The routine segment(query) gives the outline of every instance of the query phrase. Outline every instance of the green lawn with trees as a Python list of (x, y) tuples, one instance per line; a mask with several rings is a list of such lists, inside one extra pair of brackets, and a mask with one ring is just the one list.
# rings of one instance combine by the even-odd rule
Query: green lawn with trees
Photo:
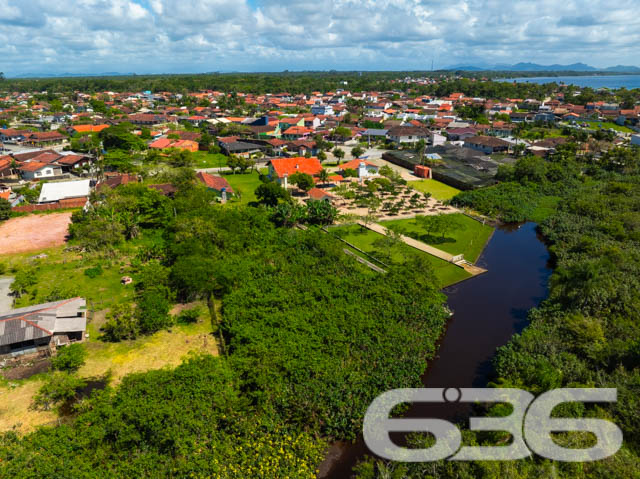
[[(413, 267), (408, 258), (418, 256), (432, 269), (440, 288), (445, 287), (469, 278), (471, 275), (461, 268), (426, 253), (415, 250), (405, 245), (400, 241), (391, 239), (358, 225), (350, 225), (330, 228), (331, 233), (343, 239), (383, 263), (383, 265), (377, 264), (383, 268), (390, 262), (407, 262), (407, 268)], [(393, 222), (382, 222), (383, 227), (387, 225)], [(366, 259), (371, 260), (366, 256), (362, 256)]]
[(220, 153), (210, 153), (206, 151), (199, 151), (193, 153), (195, 168), (218, 168), (222, 167), (227, 166), (228, 157)]
[[(482, 252), (493, 231), (493, 227), (481, 223), (462, 214), (449, 214), (433, 216), (420, 216), (415, 219), (405, 219), (386, 221), (379, 223), (383, 226), (405, 235), (411, 237), (454, 255), (464, 254), (465, 259), (475, 263)], [(442, 224), (443, 220), (447, 224)]]
[(229, 183), (234, 190), (234, 194), (239, 195), (239, 200), (241, 204), (246, 204), (257, 201), (255, 191), (260, 185), (262, 183), (260, 179), (260, 173), (254, 170), (250, 172), (233, 174), (227, 173), (222, 175)]

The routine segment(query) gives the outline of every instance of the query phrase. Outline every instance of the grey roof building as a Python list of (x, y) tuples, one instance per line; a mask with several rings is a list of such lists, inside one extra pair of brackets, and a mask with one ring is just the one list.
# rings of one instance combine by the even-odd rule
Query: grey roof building
[(70, 299), (16, 309), (7, 312), (0, 315), (0, 355), (8, 355), (15, 356), (26, 354), (36, 353), (42, 350), (54, 350), (57, 346), (67, 344), (74, 341), (82, 341), (86, 328), (86, 300), (81, 298)]

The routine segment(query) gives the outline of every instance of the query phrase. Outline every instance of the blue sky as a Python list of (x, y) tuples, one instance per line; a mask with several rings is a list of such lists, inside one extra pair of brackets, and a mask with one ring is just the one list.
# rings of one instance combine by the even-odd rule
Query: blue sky
[(0, 61), (0, 70), (8, 76), (33, 73), (92, 73), (111, 72), (162, 73), (224, 71), (261, 71), (346, 69), (365, 70), (429, 69), (433, 60), (436, 68), (462, 64), (509, 64), (529, 61), (543, 64), (583, 62), (599, 67), (621, 64), (640, 66), (640, 2), (636, 0), (563, 0), (269, 0), (0, 0), (0, 43), (4, 46)]

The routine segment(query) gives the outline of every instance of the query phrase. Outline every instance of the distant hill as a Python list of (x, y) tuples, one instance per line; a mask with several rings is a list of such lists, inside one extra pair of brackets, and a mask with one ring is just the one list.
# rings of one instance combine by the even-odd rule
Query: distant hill
[(628, 72), (640, 73), (640, 68), (635, 66), (630, 66), (619, 65), (615, 66), (604, 69), (604, 71), (615, 72), (621, 72), (630, 73)]
[(601, 72), (624, 73), (640, 73), (640, 67), (632, 66), (619, 65), (601, 69), (582, 63), (577, 63), (565, 65), (558, 64), (548, 65), (542, 65), (534, 63), (522, 62), (513, 65), (501, 64), (481, 66), (465, 65), (456, 65), (449, 68), (450, 70), (473, 71), (499, 71), (522, 72), (559, 72), (563, 71), (582, 72)]

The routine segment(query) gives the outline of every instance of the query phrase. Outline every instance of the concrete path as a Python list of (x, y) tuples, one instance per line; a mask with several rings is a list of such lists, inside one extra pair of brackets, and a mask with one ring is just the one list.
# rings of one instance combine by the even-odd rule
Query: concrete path
[[(431, 255), (455, 265), (463, 269), (474, 276), (488, 272), (487, 270), (474, 265), (460, 257), (455, 256), (417, 240), (404, 235), (399, 235), (400, 239), (407, 245)], [(387, 235), (387, 229), (382, 226), (382, 225), (375, 223), (364, 224), (364, 222), (358, 222), (358, 224), (373, 231), (382, 235)]]
[(10, 286), (13, 281), (13, 278), (0, 278), (0, 313), (6, 312), (12, 309), (13, 302), (13, 298), (10, 294)]

